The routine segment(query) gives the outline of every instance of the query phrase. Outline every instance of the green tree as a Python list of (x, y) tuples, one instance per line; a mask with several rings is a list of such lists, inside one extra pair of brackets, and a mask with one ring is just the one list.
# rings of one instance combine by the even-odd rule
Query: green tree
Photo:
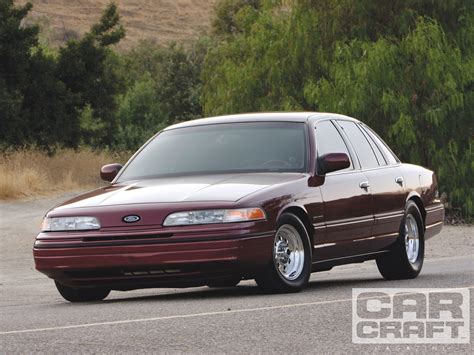
[(166, 116), (163, 112), (160, 102), (156, 99), (156, 82), (152, 79), (150, 74), (146, 72), (141, 79), (136, 81), (126, 93), (121, 97), (117, 115), (120, 123), (115, 138), (115, 147), (127, 150), (136, 150), (147, 140), (154, 134), (166, 125)]
[(216, 3), (214, 11), (215, 12), (212, 24), (212, 30), (215, 35), (230, 35), (243, 32), (248, 21), (242, 21), (243, 17), (248, 19), (250, 13), (251, 14), (256, 17), (257, 13), (261, 6), (261, 0), (223, 0)]
[(201, 87), (201, 78), (200, 78), (202, 63), (206, 48), (205, 45), (197, 45), (188, 51), (177, 45), (173, 44), (165, 50), (163, 60), (157, 83), (157, 99), (162, 103), (163, 107), (169, 118), (169, 122), (173, 122), (186, 120), (198, 117), (202, 114), (200, 101)]
[(46, 56), (40, 48), (31, 58), (30, 69), (29, 75), (30, 79), (28, 86), (24, 89), (21, 118), (26, 124), (23, 137), (26, 144), (34, 144), (50, 151), (54, 150), (55, 146), (77, 147), (79, 143), (79, 127), (77, 119), (77, 113), (74, 103), (74, 97), (63, 82), (56, 77), (57, 64), (54, 57)]
[(155, 99), (160, 105), (162, 114), (160, 122), (172, 123), (198, 117), (202, 114), (201, 103), (201, 97), (202, 87), (201, 74), (203, 62), (209, 43), (205, 38), (186, 48), (173, 43), (167, 47), (163, 47), (145, 40), (125, 55), (123, 69), (127, 87), (133, 88), (136, 81), (153, 81), (155, 90)]
[(357, 117), (374, 127), (388, 141), (403, 160), (428, 166), (437, 172), (442, 192), (447, 192), (452, 207), (461, 208), (465, 215), (474, 215), (472, 139), (473, 135), (474, 39), (474, 2), (463, 0), (442, 1), (422, 0), (393, 1), (349, 0), (314, 1), (310, 0), (266, 0), (257, 11), (248, 12), (237, 10), (238, 16), (220, 17), (229, 25), (239, 29), (226, 35), (212, 46), (206, 57), (203, 72), (203, 109), (207, 115), (252, 111), (291, 110), (314, 110), (340, 112)]
[(118, 72), (116, 55), (108, 46), (118, 43), (125, 35), (125, 30), (121, 24), (116, 5), (112, 2), (104, 12), (99, 23), (92, 26), (91, 30), (80, 40), (71, 40), (60, 50), (58, 60), (58, 77), (74, 95), (74, 100), (77, 111), (82, 111), (85, 107), (90, 107), (94, 123), (91, 130), (82, 124), (82, 142), (97, 146), (110, 145), (113, 141), (113, 135), (117, 128), (116, 113), (117, 107), (116, 96), (124, 91), (124, 86)]
[(56, 64), (54, 58), (45, 54), (38, 44), (38, 27), (22, 27), (22, 22), (33, 6), (29, 3), (22, 7), (15, 7), (12, 0), (0, 0), (0, 142), (4, 145), (29, 145), (33, 144), (47, 148), (57, 143), (69, 146), (76, 146), (77, 142), (73, 121), (75, 113), (70, 99), (71, 95), (65, 86), (56, 78)]
[(28, 84), (28, 76), (31, 54), (31, 48), (37, 45), (38, 29), (33, 27), (27, 28), (22, 28), (20, 24), (32, 7), (31, 3), (17, 9), (13, 4), (13, 0), (0, 0), (0, 140), (7, 144), (19, 144), (23, 141), (22, 132), (24, 125), (19, 119), (23, 98), (23, 93)]
[(472, 147), (473, 128), (472, 115), (474, 111), (472, 88), (474, 83), (473, 60), (464, 59), (459, 48), (449, 43), (445, 34), (437, 22), (420, 18), (415, 29), (398, 43), (382, 39), (375, 42), (355, 41), (348, 44), (340, 43), (336, 52), (330, 77), (306, 85), (307, 99), (323, 111), (333, 111), (354, 115), (378, 130), (389, 142), (403, 160), (433, 168), (437, 172), (443, 191), (448, 192), (452, 206), (462, 207), (465, 214), (472, 214), (474, 210), (472, 163), (474, 159)]

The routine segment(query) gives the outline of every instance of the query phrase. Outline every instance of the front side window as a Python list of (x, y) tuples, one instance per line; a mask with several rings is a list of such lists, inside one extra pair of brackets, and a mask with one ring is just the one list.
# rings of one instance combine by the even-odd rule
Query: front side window
[(130, 163), (119, 177), (118, 181), (169, 176), (208, 174), (213, 173), (275, 172), (306, 172), (307, 162), (307, 132), (305, 123), (289, 122), (250, 122), (248, 123), (230, 123), (187, 127), (165, 130), (148, 143)]
[[(343, 153), (347, 154), (350, 160), (350, 155), (347, 147), (344, 141), (339, 132), (331, 121), (318, 122), (315, 128), (315, 137), (316, 141), (317, 153), (318, 158), (331, 153)], [(353, 169), (352, 160), (350, 167), (341, 171)]]
[(348, 137), (359, 159), (362, 168), (367, 169), (374, 168), (379, 166), (376, 156), (373, 150), (368, 141), (362, 132), (357, 126), (354, 122), (346, 121), (338, 121), (339, 125), (341, 126)]

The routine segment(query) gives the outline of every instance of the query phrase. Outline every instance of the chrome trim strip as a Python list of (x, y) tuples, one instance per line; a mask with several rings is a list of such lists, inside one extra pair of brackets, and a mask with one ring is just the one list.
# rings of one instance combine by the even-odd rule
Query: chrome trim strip
[[(398, 233), (388, 233), (390, 234), (385, 234), (379, 235), (363, 238), (352, 240), (349, 242), (355, 242), (371, 240), (388, 237), (392, 237), (397, 236), (400, 234)], [(334, 243), (324, 243), (322, 244), (318, 244), (312, 246), (315, 248), (322, 248), (335, 246), (338, 244)]]
[(325, 243), (323, 244), (314, 245), (312, 246), (316, 249), (317, 248), (323, 248), (332, 246), (336, 246), (336, 243)]
[(444, 223), (442, 222), (444, 221), (439, 221), (441, 222), (437, 222), (433, 224), (426, 226), (425, 229), (427, 229), (437, 226)]
[(442, 205), (440, 206), (438, 206), (426, 208), (425, 209), (427, 213), (430, 212), (435, 212), (440, 210), (444, 210), (444, 206)]
[(316, 264), (326, 262), (345, 259), (355, 258), (363, 256), (366, 256), (380, 254), (389, 252), (389, 250), (384, 250), (382, 251), (374, 252), (362, 254), (359, 254), (348, 256), (336, 258), (327, 259), (319, 261), (314, 262), (311, 264)]
[(395, 233), (391, 233), (387, 234), (377, 235), (369, 237), (352, 240), (352, 242), (364, 241), (369, 240), (373, 240), (375, 239), (389, 237), (397, 236), (400, 234), (397, 232)]
[(369, 222), (374, 222), (374, 218), (368, 218), (364, 216), (365, 217), (361, 217), (366, 219), (352, 220), (346, 220), (346, 222), (334, 222), (326, 223), (326, 227), (331, 228), (329, 227), (334, 227), (352, 224), (364, 223)]
[(378, 220), (380, 220), (392, 218), (397, 218), (402, 217), (404, 216), (404, 212), (402, 213), (396, 212), (398, 213), (385, 214), (381, 214), (375, 215), (375, 219)]
[(314, 229), (324, 229), (326, 226), (324, 222), (319, 222), (321, 223), (314, 223), (313, 226)]

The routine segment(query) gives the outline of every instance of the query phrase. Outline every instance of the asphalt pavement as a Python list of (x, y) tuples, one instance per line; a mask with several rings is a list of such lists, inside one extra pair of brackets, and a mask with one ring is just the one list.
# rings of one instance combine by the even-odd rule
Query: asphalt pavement
[[(0, 353), (188, 353), (383, 353), (390, 352), (421, 353), (473, 353), (472, 338), (469, 344), (441, 344), (400, 345), (388, 344), (362, 345), (352, 343), (352, 288), (370, 288), (377, 289), (390, 287), (467, 289), (474, 294), (474, 228), (469, 226), (445, 227), (442, 233), (427, 242), (425, 265), (418, 279), (402, 281), (385, 281), (379, 274), (374, 262), (338, 267), (330, 271), (313, 274), (307, 289), (297, 294), (271, 295), (262, 294), (253, 281), (244, 281), (235, 288), (211, 289), (206, 287), (183, 289), (151, 289), (126, 292), (113, 291), (105, 301), (79, 304), (72, 304), (63, 300), (56, 290), (52, 281), (34, 270), (31, 249), (43, 215), (47, 209), (65, 197), (15, 202), (0, 202)], [(471, 295), (471, 335), (473, 327), (473, 304)]]

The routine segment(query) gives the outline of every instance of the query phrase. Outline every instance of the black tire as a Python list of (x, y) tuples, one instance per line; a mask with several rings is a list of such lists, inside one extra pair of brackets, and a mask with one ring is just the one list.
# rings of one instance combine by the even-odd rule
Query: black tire
[(210, 288), (226, 288), (235, 287), (240, 283), (241, 279), (242, 278), (233, 278), (235, 279), (222, 280), (209, 282), (207, 285)]
[(59, 282), (55, 281), (56, 288), (64, 299), (70, 302), (85, 302), (98, 301), (102, 300), (106, 298), (110, 292), (110, 289), (100, 288), (74, 288), (60, 284)]
[[(406, 207), (405, 214), (402, 220), (399, 232), (399, 237), (389, 253), (382, 256), (376, 259), (377, 266), (381, 274), (385, 279), (389, 280), (412, 279), (417, 277), (421, 271), (424, 259), (424, 226), (421, 214), (416, 203), (412, 201), (408, 201)], [(410, 261), (408, 255), (405, 243), (405, 224), (410, 215), (415, 219), (418, 230), (419, 242), (418, 254), (416, 260)]]
[(297, 292), (306, 287), (311, 273), (312, 259), (312, 250), (309, 235), (302, 221), (296, 216), (290, 213), (283, 213), (279, 219), (276, 237), (280, 228), (286, 225), (292, 226), (298, 233), (304, 248), (304, 254), (303, 267), (300, 274), (296, 279), (292, 280), (284, 277), (276, 264), (275, 251), (276, 239), (272, 247), (272, 261), (263, 271), (256, 276), (255, 280), (258, 286), (266, 293), (286, 293)]

